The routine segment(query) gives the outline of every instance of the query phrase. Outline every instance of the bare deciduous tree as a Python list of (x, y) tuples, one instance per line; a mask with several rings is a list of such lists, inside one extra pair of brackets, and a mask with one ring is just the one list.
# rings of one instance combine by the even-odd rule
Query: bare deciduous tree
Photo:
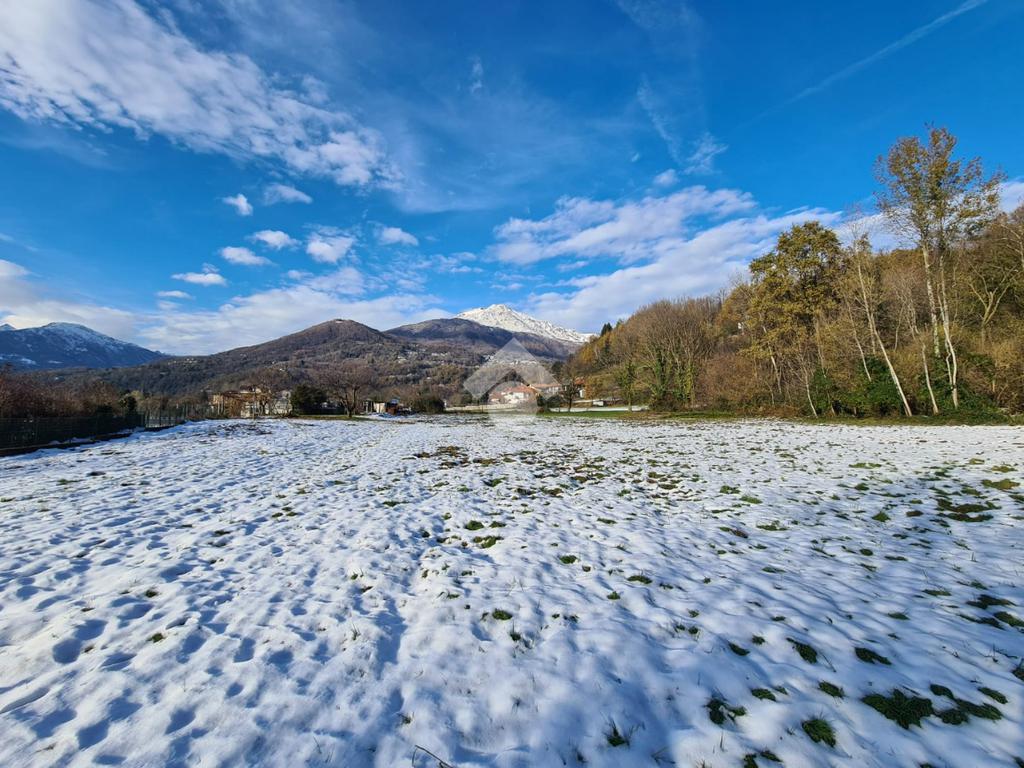
[(955, 409), (959, 407), (958, 369), (959, 363), (953, 329), (953, 310), (951, 292), (951, 253), (965, 238), (973, 236), (995, 216), (998, 206), (999, 173), (986, 179), (979, 158), (963, 161), (953, 158), (957, 139), (944, 128), (931, 128), (925, 144), (917, 137), (901, 138), (891, 149), (886, 157), (878, 159), (876, 172), (883, 189), (878, 194), (878, 204), (893, 230), (912, 239), (921, 253), (924, 268), (934, 357), (940, 358), (944, 349), (948, 384)]
[(323, 389), (328, 396), (340, 405), (348, 417), (352, 418), (361, 405), (362, 396), (369, 388), (373, 381), (373, 370), (367, 365), (359, 361), (345, 361), (325, 367), (317, 372), (315, 379), (319, 387)]

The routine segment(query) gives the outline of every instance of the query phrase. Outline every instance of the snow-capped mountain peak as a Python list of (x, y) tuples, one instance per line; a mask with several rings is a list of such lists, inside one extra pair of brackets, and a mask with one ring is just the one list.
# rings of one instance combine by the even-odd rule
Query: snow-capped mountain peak
[(526, 333), (575, 344), (582, 344), (589, 340), (593, 334), (588, 334), (562, 327), (517, 311), (503, 304), (495, 304), (488, 307), (471, 309), (460, 313), (456, 317), (490, 327), (501, 328), (511, 332)]
[(100, 368), (137, 365), (164, 357), (160, 353), (145, 349), (134, 344), (119, 340), (79, 324), (62, 322), (54, 322), (43, 326), (23, 329), (5, 328), (0, 336), (0, 365), (9, 363), (19, 368), (46, 369), (79, 367)]
[(129, 343), (118, 340), (80, 324), (64, 322), (52, 322), (41, 327), (52, 331), (69, 340), (75, 340), (112, 347), (120, 347), (125, 346)]

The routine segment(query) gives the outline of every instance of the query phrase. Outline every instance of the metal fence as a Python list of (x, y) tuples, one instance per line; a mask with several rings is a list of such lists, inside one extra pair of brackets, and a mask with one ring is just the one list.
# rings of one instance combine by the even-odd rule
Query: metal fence
[(179, 409), (169, 411), (137, 412), (124, 415), (106, 415), (59, 417), (0, 418), (0, 452), (27, 450), (125, 434), (137, 429), (159, 429), (184, 423), (190, 415)]

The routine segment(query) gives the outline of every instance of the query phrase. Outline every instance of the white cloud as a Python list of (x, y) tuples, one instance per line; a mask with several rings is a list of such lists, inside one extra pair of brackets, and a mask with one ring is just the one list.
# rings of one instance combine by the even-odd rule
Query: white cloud
[(438, 254), (415, 259), (408, 266), (407, 273), (418, 274), (440, 273), (457, 274), (479, 273), (483, 271), (482, 267), (470, 265), (468, 262), (476, 261), (476, 255), (468, 252), (460, 252), (448, 255)]
[(275, 250), (280, 250), (286, 248), (293, 248), (299, 246), (299, 241), (293, 238), (283, 231), (277, 230), (262, 230), (251, 235), (249, 239), (262, 243), (266, 246)]
[(226, 285), (228, 281), (211, 265), (204, 265), (203, 272), (193, 272), (179, 273), (172, 275), (173, 279), (179, 280), (193, 284), (207, 287), (212, 286)]
[(637, 91), (637, 99), (641, 106), (648, 116), (656, 132), (664, 142), (671, 158), (679, 165), (683, 165), (685, 161), (679, 145), (676, 126), (669, 110), (663, 105), (646, 77), (642, 81)]
[(655, 176), (653, 182), (655, 186), (664, 187), (674, 186), (678, 181), (678, 173), (673, 169), (669, 169)]
[(193, 298), (191, 295), (184, 291), (178, 290), (163, 290), (157, 292), (157, 296), (161, 298), (170, 299), (188, 300)]
[(19, 328), (35, 327), (51, 322), (68, 322), (81, 324), (123, 340), (134, 336), (135, 324), (134, 315), (127, 311), (76, 300), (64, 300), (41, 294), (31, 279), (29, 271), (20, 265), (6, 260), (0, 260), (0, 324), (7, 323)]
[(901, 50), (927, 36), (961, 15), (985, 4), (989, 0), (966, 0), (955, 8), (918, 27), (892, 43), (887, 45), (864, 58), (830, 75), (814, 85), (804, 89), (781, 106), (789, 105), (820, 92)]
[(471, 65), (469, 90), (474, 95), (479, 93), (484, 88), (484, 70), (481, 58), (478, 56), (472, 56), (470, 60)]
[(40, 294), (26, 269), (17, 263), (0, 260), (0, 323), (9, 323), (20, 328), (37, 326), (56, 321), (79, 323), (120, 339), (131, 340), (151, 348), (178, 354), (210, 353), (269, 340), (335, 318), (353, 319), (380, 330), (447, 314), (437, 306), (438, 300), (432, 296), (406, 293), (363, 298), (365, 287), (363, 277), (353, 267), (344, 267), (324, 275), (296, 274), (297, 280), (294, 284), (237, 297), (213, 309), (185, 309), (174, 301), (163, 301), (158, 306), (159, 312), (137, 315), (128, 311)]
[(1017, 207), (1024, 204), (1024, 179), (1019, 178), (1006, 181), (1001, 185), (1000, 192), (1000, 203), (1001, 209), (1008, 212), (1013, 210)]
[(271, 205), (279, 203), (301, 203), (308, 204), (313, 202), (313, 198), (307, 194), (289, 185), (279, 183), (275, 183), (266, 187), (263, 194), (263, 202), (267, 205)]
[(6, 280), (10, 280), (28, 275), (28, 271), (22, 266), (10, 261), (0, 259), (0, 278)]
[(542, 220), (511, 219), (495, 230), (499, 242), (493, 249), (494, 256), (503, 261), (524, 264), (565, 256), (593, 258), (610, 257), (626, 263), (657, 258), (670, 240), (683, 237), (704, 219), (717, 219), (752, 210), (756, 205), (750, 195), (732, 189), (710, 190), (702, 186), (693, 186), (662, 196), (649, 195), (637, 201), (596, 201), (584, 198), (562, 198), (556, 204), (555, 212)]
[(348, 254), (356, 241), (355, 237), (334, 228), (321, 228), (310, 235), (307, 240), (306, 251), (316, 262), (335, 264)]
[(705, 132), (694, 144), (693, 152), (687, 157), (685, 172), (694, 175), (706, 175), (714, 172), (714, 161), (716, 157), (726, 151), (728, 146), (716, 140), (712, 134)]
[(364, 293), (366, 289), (366, 282), (361, 272), (353, 266), (345, 266), (327, 274), (317, 275), (304, 274), (298, 281), (300, 285), (315, 290), (349, 296), (358, 295)]
[(779, 216), (755, 215), (726, 221), (688, 236), (667, 236), (652, 250), (657, 256), (648, 263), (626, 266), (608, 273), (570, 279), (564, 292), (553, 291), (530, 295), (526, 309), (530, 314), (570, 327), (591, 330), (599, 328), (604, 322), (627, 316), (641, 306), (659, 299), (709, 293), (726, 285), (731, 275), (744, 270), (751, 259), (770, 250), (778, 234), (793, 225), (811, 219), (818, 219), (829, 225), (839, 221), (839, 214), (819, 209), (792, 212)]
[(296, 284), (237, 297), (212, 310), (173, 311), (151, 318), (138, 337), (147, 345), (174, 353), (209, 353), (267, 341), (331, 319), (352, 319), (378, 329), (384, 329), (443, 315), (433, 297), (414, 294), (400, 294), (361, 299), (362, 281), (356, 269), (345, 267), (327, 275), (309, 277)]
[(397, 227), (381, 227), (378, 233), (378, 241), (384, 245), (390, 245), (395, 244), (399, 245), (418, 246), (419, 242), (415, 236)]
[(242, 216), (250, 216), (253, 212), (253, 208), (244, 194), (239, 194), (222, 198), (222, 202), (235, 208), (237, 213)]
[[(495, 230), (498, 241), (491, 251), (499, 260), (516, 264), (530, 264), (549, 259), (561, 259), (556, 269), (570, 273), (590, 265), (592, 274), (574, 275), (531, 293), (524, 307), (533, 315), (569, 327), (593, 331), (606, 321), (625, 317), (643, 305), (659, 299), (707, 293), (725, 287), (733, 274), (743, 272), (751, 259), (770, 250), (780, 232), (806, 220), (818, 219), (828, 226), (837, 226), (843, 215), (823, 209), (799, 209), (783, 213), (763, 212), (750, 194), (734, 189), (711, 190), (700, 185), (619, 201), (561, 198), (550, 215), (539, 219), (510, 219)], [(614, 260), (615, 264), (593, 274), (594, 259)], [(527, 284), (519, 275), (506, 275), (503, 282)]]
[[(841, 240), (848, 244), (861, 235), (866, 235), (875, 249), (886, 250), (897, 248), (914, 248), (915, 244), (905, 233), (893, 232), (885, 216), (881, 212), (863, 213), (858, 211), (848, 215), (835, 228)], [(999, 187), (999, 209), (1005, 212), (1010, 212), (1020, 205), (1024, 205), (1024, 179), (1019, 178), (1005, 181)]]
[(247, 248), (234, 246), (228, 246), (220, 249), (220, 255), (228, 262), (236, 265), (251, 266), (261, 266), (271, 264), (270, 260), (264, 257), (257, 255)]
[(197, 151), (221, 152), (241, 159), (258, 158), (275, 160), (295, 172), (331, 178), (340, 185), (394, 187), (400, 176), (386, 156), (382, 136), (343, 111), (327, 109), (303, 85), (293, 91), (261, 70), (247, 55), (201, 49), (163, 14), (151, 15), (133, 0), (37, 0), (5, 4), (0, 32), (0, 105), (24, 119), (98, 128), (123, 127), (142, 137), (155, 133)]

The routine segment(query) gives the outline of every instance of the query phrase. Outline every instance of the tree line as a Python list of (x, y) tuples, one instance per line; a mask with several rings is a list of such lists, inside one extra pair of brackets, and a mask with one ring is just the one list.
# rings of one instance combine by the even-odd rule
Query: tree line
[[(1009, 213), (1000, 212), (1001, 173), (987, 175), (979, 158), (959, 159), (956, 138), (944, 128), (931, 128), (924, 138), (901, 138), (876, 164), (878, 217), (852, 216), (845, 240), (818, 220), (800, 224), (779, 235), (773, 250), (751, 261), (748, 273), (719, 295), (654, 302), (613, 327), (610, 323), (572, 358), (566, 369), (586, 379), (588, 394), (646, 403), (657, 409), (712, 409), (813, 415), (950, 415), (964, 418), (1024, 411), (1024, 204)], [(865, 229), (876, 217), (908, 247), (884, 250), (873, 247)]]

